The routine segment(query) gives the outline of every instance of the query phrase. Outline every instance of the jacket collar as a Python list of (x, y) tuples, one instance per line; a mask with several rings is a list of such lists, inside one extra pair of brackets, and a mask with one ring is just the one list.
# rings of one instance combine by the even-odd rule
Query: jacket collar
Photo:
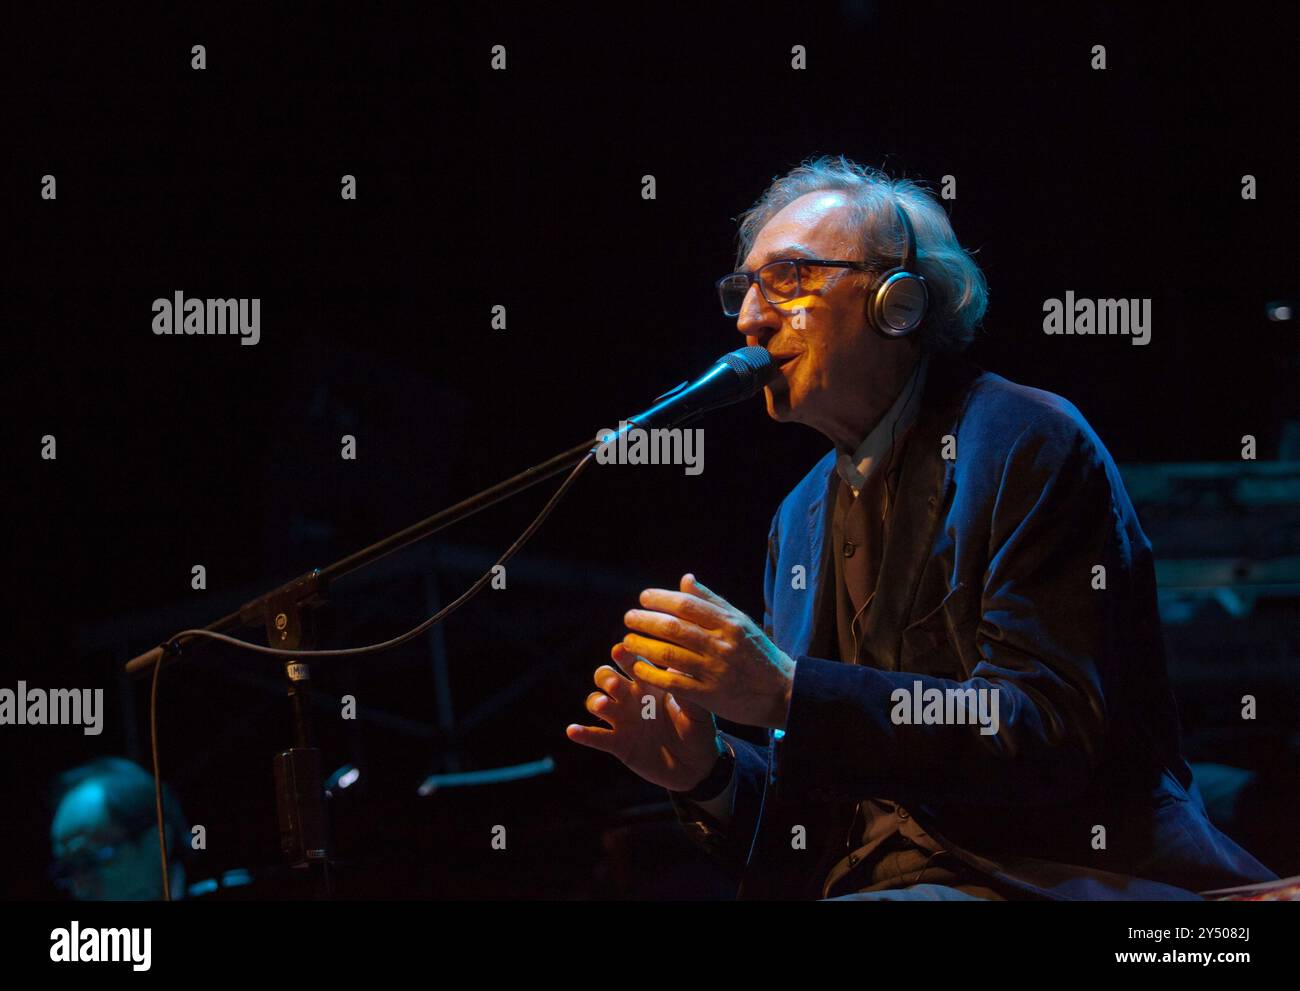
[(851, 454), (843, 451), (837, 452), (836, 463), (837, 472), (856, 497), (873, 473), (881, 468), (886, 455), (890, 450), (895, 438), (903, 435), (915, 419), (922, 399), (929, 356), (923, 355), (911, 375), (900, 390), (891, 407)]
[[(874, 596), (865, 617), (863, 647), (885, 670), (898, 670), (902, 635), (923, 570), (930, 557), (935, 533), (951, 485), (954, 461), (943, 458), (943, 436), (951, 434), (954, 438), (971, 391), (970, 386), (983, 370), (961, 355), (931, 357), (919, 410), (903, 452), (896, 488), (892, 495), (885, 544)], [(809, 543), (815, 561), (823, 562), (815, 572), (818, 587), (814, 590), (814, 625), (808, 651), (838, 643), (832, 610), (826, 609), (827, 595), (833, 596), (834, 569), (827, 564), (829, 513), (839, 476), (834, 470), (833, 455), (824, 459), (825, 481), (818, 498), (808, 507)]]

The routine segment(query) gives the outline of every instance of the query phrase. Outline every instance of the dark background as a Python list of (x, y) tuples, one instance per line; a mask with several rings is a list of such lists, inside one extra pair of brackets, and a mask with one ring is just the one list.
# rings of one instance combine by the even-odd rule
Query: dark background
[[(46, 785), (52, 773), (99, 753), (148, 759), (147, 686), (120, 677), (126, 658), (591, 436), (744, 341), (719, 313), (711, 282), (734, 267), (735, 218), (777, 176), (810, 154), (835, 153), (933, 183), (956, 175), (953, 227), (987, 273), (992, 303), (973, 354), (986, 368), (1072, 399), (1120, 462), (1239, 461), (1241, 435), (1257, 435), (1262, 459), (1276, 457), (1285, 419), (1297, 417), (1295, 324), (1266, 320), (1265, 303), (1295, 296), (1294, 25), (1265, 10), (1169, 5), (1133, 12), (1084, 3), (1055, 13), (849, 1), (823, 4), (677, 6), (581, 15), (485, 5), (284, 16), (249, 10), (44, 13), (6, 33), (5, 298), (8, 633), (1, 686), (105, 687), (108, 716), (102, 737), (54, 727), (0, 727), (1, 887), (10, 897), (49, 897)], [(710, 416), (703, 475), (668, 467), (592, 468), (512, 567), (507, 591), (486, 591), (429, 640), (380, 657), (316, 666), (325, 695), (355, 694), (367, 718), (344, 724), (331, 702), (318, 720), (330, 769), (354, 760), (364, 773), (338, 812), (347, 891), (358, 895), (594, 896), (714, 891), (662, 816), (662, 793), (564, 737), (641, 587), (672, 584), (687, 569), (752, 613), (760, 613), (764, 539), (776, 503), (826, 449), (820, 435), (769, 421), (754, 401)], [(219, 647), (162, 675), (159, 724), (162, 765), (192, 820), (208, 826), (207, 872), (276, 863), (270, 758), (288, 739), (276, 664)], [(494, 509), (337, 588), (329, 646), (374, 642), (407, 629), (467, 586), (533, 517), (549, 486)], [(189, 297), (261, 297), (261, 343), (153, 335), (151, 302), (179, 290)], [(1042, 301), (1065, 294), (1153, 298), (1153, 341), (1043, 335)], [(548, 756), (556, 772), (524, 782), (414, 796), (425, 774), (515, 764)], [(507, 825), (509, 852), (488, 851), (488, 830)], [(508, 46), (508, 71), (489, 71), (491, 45)], [(357, 436), (358, 460), (339, 459), (341, 434)], [(341, 175), (357, 176), (358, 200), (339, 199)], [(39, 459), (41, 435), (57, 436), (57, 461)], [(508, 307), (508, 330), (490, 329), (490, 306)], [(58, 200), (40, 200), (42, 174), (57, 176)], [(789, 69), (794, 43), (808, 47), (808, 70)], [(208, 591), (190, 590), (190, 568), (206, 565)], [(1258, 177), (1259, 200), (1240, 199), (1244, 173)], [(1108, 69), (1090, 69), (1092, 44), (1106, 45)], [(191, 70), (191, 45), (206, 45), (207, 70)], [(642, 175), (657, 177), (657, 200), (640, 198)], [(448, 685), (439, 692), (431, 655), (444, 659)]]

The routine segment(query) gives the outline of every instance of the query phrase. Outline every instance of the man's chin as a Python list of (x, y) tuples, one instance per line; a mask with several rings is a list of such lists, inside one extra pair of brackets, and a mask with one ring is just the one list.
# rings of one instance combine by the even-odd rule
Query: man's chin
[(778, 422), (783, 421), (789, 414), (788, 398), (784, 393), (778, 394), (768, 386), (764, 391), (766, 410), (769, 417)]
[(785, 385), (780, 385), (776, 390), (770, 386), (766, 387), (764, 391), (767, 412), (770, 418), (778, 422), (791, 422), (793, 418), (793, 409), (790, 401), (789, 388)]

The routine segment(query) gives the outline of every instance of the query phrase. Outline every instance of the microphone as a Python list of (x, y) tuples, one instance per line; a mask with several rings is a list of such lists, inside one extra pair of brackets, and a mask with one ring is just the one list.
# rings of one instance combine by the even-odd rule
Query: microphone
[(626, 420), (627, 424), (645, 429), (677, 426), (705, 412), (742, 401), (755, 395), (779, 373), (779, 365), (765, 348), (750, 345), (719, 357), (709, 370), (693, 381), (687, 380), (657, 398), (649, 409)]

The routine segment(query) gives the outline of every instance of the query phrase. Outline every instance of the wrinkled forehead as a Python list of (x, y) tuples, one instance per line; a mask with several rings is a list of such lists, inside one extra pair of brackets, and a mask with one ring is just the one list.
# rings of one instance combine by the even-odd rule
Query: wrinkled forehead
[(843, 192), (826, 190), (804, 194), (782, 208), (761, 229), (746, 260), (746, 268), (753, 269), (775, 258), (793, 256), (856, 259), (859, 240), (853, 222), (851, 204)]

